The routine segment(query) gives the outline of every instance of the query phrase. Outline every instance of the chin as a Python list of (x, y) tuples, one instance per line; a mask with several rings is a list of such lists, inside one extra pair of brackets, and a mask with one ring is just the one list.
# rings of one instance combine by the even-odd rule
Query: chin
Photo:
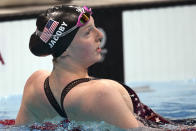
[(98, 55), (95, 61), (95, 63), (102, 62), (103, 60), (103, 59), (102, 55)]
[(98, 61), (95, 63), (99, 62), (103, 62), (105, 58), (103, 55), (99, 55)]
[(90, 62), (89, 66), (94, 65), (94, 64), (102, 62), (103, 60), (102, 56), (101, 55), (97, 57), (97, 58)]
[(88, 67), (93, 65), (97, 63), (103, 62), (104, 58), (103, 59), (102, 55), (99, 55), (93, 59), (91, 59), (91, 62), (90, 60), (88, 65), (90, 65)]

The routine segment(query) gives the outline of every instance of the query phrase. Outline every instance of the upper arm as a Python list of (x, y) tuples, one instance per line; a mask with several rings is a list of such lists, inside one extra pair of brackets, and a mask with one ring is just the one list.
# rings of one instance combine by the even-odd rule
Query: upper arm
[(35, 119), (34, 115), (32, 115), (31, 106), (32, 106), (31, 104), (32, 98), (31, 91), (29, 91), (30, 87), (28, 86), (30, 86), (28, 82), (28, 79), (27, 81), (24, 88), (22, 100), (19, 111), (16, 118), (15, 124), (18, 125), (22, 125), (24, 124), (31, 123), (32, 120)]
[(36, 86), (36, 80), (40, 78), (43, 74), (47, 74), (46, 73), (40, 70), (35, 72), (27, 79), (27, 80), (24, 87), (22, 100), (20, 108), (16, 118), (16, 125), (27, 124), (25, 123), (30, 123), (35, 120), (36, 120), (36, 116), (37, 117), (33, 110), (34, 106), (35, 102), (39, 100), (36, 99), (39, 99), (39, 95), (37, 94), (41, 93), (35, 90), (37, 90), (36, 88), (37, 84)]
[(88, 96), (90, 100), (87, 100), (86, 105), (86, 112), (87, 112), (86, 116), (89, 116), (95, 120), (102, 121), (104, 121), (113, 125), (115, 125), (121, 128), (129, 128), (138, 127), (138, 125), (137, 121), (125, 102), (122, 97), (120, 93), (117, 89), (110, 86), (109, 86), (102, 84), (95, 87), (91, 87), (94, 88), (94, 91), (89, 95)]

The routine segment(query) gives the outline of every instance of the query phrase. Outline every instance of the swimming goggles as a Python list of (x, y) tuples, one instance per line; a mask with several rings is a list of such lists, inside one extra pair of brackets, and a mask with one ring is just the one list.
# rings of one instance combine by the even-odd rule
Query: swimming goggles
[(59, 36), (62, 37), (70, 33), (76, 29), (77, 28), (83, 26), (89, 22), (90, 18), (90, 17), (92, 14), (92, 9), (87, 7), (88, 6), (84, 6), (82, 9), (81, 13), (78, 18), (77, 24), (73, 27), (68, 30), (61, 35)]

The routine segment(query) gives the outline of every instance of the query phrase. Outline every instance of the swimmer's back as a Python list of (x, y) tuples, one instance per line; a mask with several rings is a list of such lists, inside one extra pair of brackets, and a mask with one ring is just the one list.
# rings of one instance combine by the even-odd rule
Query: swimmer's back
[[(96, 80), (93, 80), (79, 84), (70, 90), (64, 99), (64, 109), (68, 116), (68, 119), (72, 120), (93, 121), (99, 121), (104, 120), (111, 124), (117, 125), (120, 127), (133, 127), (138, 126), (135, 119), (133, 115), (133, 107), (132, 103), (128, 94), (122, 86), (118, 83), (114, 81), (105, 79), (100, 79)], [(22, 104), (16, 120), (16, 124), (23, 124), (35, 122), (42, 122), (47, 119), (51, 119), (59, 115), (49, 103), (44, 91), (44, 81), (50, 74), (48, 71), (39, 70), (32, 74), (27, 81), (24, 90)], [(60, 103), (58, 99), (55, 99)], [(62, 94), (58, 94), (59, 96)]]

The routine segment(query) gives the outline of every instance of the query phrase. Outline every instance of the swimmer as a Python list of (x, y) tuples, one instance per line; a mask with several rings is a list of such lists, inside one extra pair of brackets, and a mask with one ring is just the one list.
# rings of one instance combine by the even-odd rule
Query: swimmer
[(108, 123), (124, 129), (141, 127), (145, 125), (137, 116), (156, 123), (169, 123), (169, 121), (158, 115), (145, 105), (141, 103), (139, 99), (133, 90), (122, 83), (113, 80), (105, 79), (97, 79), (88, 75), (88, 67), (101, 60), (101, 50), (100, 43), (104, 35), (96, 28), (92, 14), (92, 10), (86, 6), (82, 7), (62, 5), (63, 6), (56, 6), (47, 10), (47, 11), (38, 16), (36, 23), (37, 28), (31, 36), (29, 44), (30, 51), (35, 55), (43, 57), (49, 55), (53, 55), (53, 66), (52, 73), (44, 70), (38, 70), (31, 75), (26, 82), (24, 89), (22, 101), (16, 120), (16, 125), (29, 124), (36, 122), (41, 122), (58, 118), (62, 120), (63, 119), (78, 121), (88, 121), (97, 122), (104, 121)]

